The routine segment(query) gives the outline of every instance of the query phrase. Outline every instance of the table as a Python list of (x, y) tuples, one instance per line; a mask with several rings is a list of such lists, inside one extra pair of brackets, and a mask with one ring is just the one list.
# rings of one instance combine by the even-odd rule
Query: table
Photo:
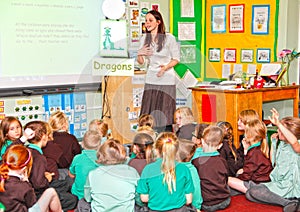
[(238, 137), (241, 133), (237, 128), (238, 116), (241, 111), (248, 109), (253, 109), (257, 111), (262, 120), (262, 111), (264, 102), (269, 102), (281, 100), (293, 99), (293, 116), (298, 118), (298, 109), (299, 89), (299, 85), (292, 85), (290, 86), (278, 87), (255, 89), (244, 90), (238, 89), (227, 90), (211, 88), (205, 88), (197, 87), (191, 88), (193, 97), (192, 106), (193, 113), (197, 115), (197, 121), (200, 123), (214, 123), (220, 121), (227, 121), (232, 124), (234, 133), (234, 143), (238, 148), (239, 144)]

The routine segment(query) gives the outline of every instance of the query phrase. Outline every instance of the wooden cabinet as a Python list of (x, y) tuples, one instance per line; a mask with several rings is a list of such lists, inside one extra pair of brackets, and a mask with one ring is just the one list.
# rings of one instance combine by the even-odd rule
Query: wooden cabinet
[(140, 112), (140, 108), (135, 101), (137, 98), (141, 98), (141, 96), (136, 98), (133, 96), (135, 91), (140, 90), (144, 88), (144, 84), (143, 79), (146, 73), (142, 72), (137, 72), (134, 77), (124, 76), (107, 76), (102, 79), (102, 100), (103, 104), (102, 109), (104, 115), (103, 119), (108, 123), (109, 127), (112, 131), (113, 137), (123, 143), (131, 143), (134, 136), (136, 132), (132, 129), (137, 123), (137, 119)]
[(221, 121), (227, 121), (231, 123), (233, 127), (234, 131), (235, 145), (238, 146), (239, 144), (238, 139), (235, 139), (241, 134), (237, 129), (237, 125), (238, 117), (239, 113), (243, 110), (249, 109), (253, 109), (257, 111), (262, 119), (262, 111), (264, 102), (270, 102), (275, 101), (293, 99), (293, 115), (298, 118), (298, 110), (299, 88), (298, 84), (293, 86), (291, 86), (268, 88), (257, 89), (247, 90), (225, 90), (209, 88), (192, 88), (193, 101), (192, 105), (193, 113), (198, 114), (197, 121), (201, 123), (203, 122), (210, 123)]

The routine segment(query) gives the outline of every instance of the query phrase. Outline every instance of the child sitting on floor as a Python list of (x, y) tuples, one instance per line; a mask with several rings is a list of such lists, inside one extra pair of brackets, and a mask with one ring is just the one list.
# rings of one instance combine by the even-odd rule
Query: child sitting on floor
[(196, 167), (199, 177), (201, 181), (201, 187), (202, 195), (203, 199), (202, 210), (207, 211), (214, 211), (224, 209), (228, 207), (231, 201), (230, 194), (228, 187), (228, 172), (227, 163), (224, 158), (219, 155), (218, 149), (222, 143), (223, 136), (223, 132), (221, 128), (216, 126), (209, 126), (204, 130), (203, 135), (202, 143), (203, 149), (203, 153), (198, 157), (192, 160), (192, 164)]
[(86, 178), (89, 172), (90, 171), (98, 167), (98, 164), (96, 163), (97, 157), (97, 150), (100, 145), (101, 137), (98, 132), (94, 131), (87, 131), (84, 136), (83, 138), (82, 145), (83, 149), (81, 154), (76, 155), (73, 159), (72, 163), (69, 169), (69, 175), (71, 178), (75, 178), (74, 182), (72, 186), (71, 192), (79, 198), (77, 199), (82, 199), (84, 196), (84, 185), (86, 181)]

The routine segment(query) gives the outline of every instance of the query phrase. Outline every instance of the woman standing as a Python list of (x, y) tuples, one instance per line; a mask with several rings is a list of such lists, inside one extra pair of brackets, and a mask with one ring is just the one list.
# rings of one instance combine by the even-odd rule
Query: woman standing
[(154, 117), (156, 129), (158, 132), (163, 131), (172, 131), (173, 117), (176, 107), (176, 96), (175, 75), (174, 66), (179, 62), (180, 56), (180, 52), (179, 47), (174, 36), (165, 32), (165, 25), (161, 14), (158, 11), (152, 10), (147, 13), (145, 27), (146, 25), (146, 33), (141, 40), (141, 46), (138, 51), (137, 62), (142, 65), (146, 63), (148, 67), (142, 102), (141, 113), (139, 114), (150, 114)]

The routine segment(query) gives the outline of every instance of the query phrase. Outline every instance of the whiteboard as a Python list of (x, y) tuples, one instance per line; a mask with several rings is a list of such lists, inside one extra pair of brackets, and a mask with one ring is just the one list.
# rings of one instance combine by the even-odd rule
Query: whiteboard
[(92, 60), (99, 56), (100, 28), (100, 21), (104, 19), (101, 8), (103, 0), (14, 0), (0, 0), (0, 88), (33, 87), (38, 86), (76, 84), (101, 82), (99, 76), (92, 76)]

